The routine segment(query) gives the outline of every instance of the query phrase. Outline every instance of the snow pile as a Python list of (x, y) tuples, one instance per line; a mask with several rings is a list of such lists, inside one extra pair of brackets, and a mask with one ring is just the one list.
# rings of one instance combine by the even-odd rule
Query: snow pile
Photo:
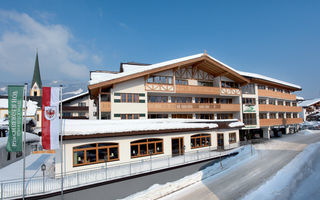
[[(206, 128), (210, 129), (217, 128), (218, 124), (212, 122), (214, 121), (206, 120), (202, 120), (168, 119), (150, 119), (146, 120), (63, 120), (63, 129), (64, 135), (83, 135), (107, 133), (134, 132), (132, 131), (151, 131), (177, 129), (186, 129), (201, 128), (205, 129)], [(198, 123), (191, 123), (196, 122)]]
[(0, 118), (0, 129), (7, 129), (8, 127), (8, 125), (9, 121), (4, 119), (5, 118)]
[(137, 200), (144, 199), (149, 200), (158, 199), (165, 196), (182, 189), (186, 187), (213, 176), (225, 170), (235, 166), (236, 164), (240, 164), (239, 162), (247, 161), (250, 157), (251, 151), (250, 146), (243, 146), (233, 151), (236, 152), (240, 152), (236, 156), (227, 158), (222, 161), (223, 169), (219, 162), (215, 163), (215, 164), (193, 174), (185, 177), (179, 180), (173, 182), (169, 182), (163, 185), (156, 184), (152, 186), (146, 190), (132, 195), (125, 198), (127, 200)]
[(243, 122), (238, 122), (240, 121), (236, 122), (233, 122), (229, 124), (229, 127), (233, 128), (234, 127), (241, 127), (245, 126)]
[[(293, 160), (280, 170), (277, 173), (277, 174), (270, 179), (264, 184), (257, 189), (256, 189), (251, 193), (244, 197), (244, 200), (255, 200), (257, 199), (262, 200), (267, 199), (265, 200), (276, 199), (290, 199), (296, 191), (297, 186), (312, 174), (314, 167), (315, 169), (316, 162), (315, 162), (318, 158), (319, 153), (320, 149), (320, 142), (309, 145), (304, 151), (297, 155)], [(319, 184), (318, 179), (316, 184)]]
[(302, 130), (298, 132), (298, 134), (307, 135), (316, 134), (320, 134), (320, 131), (318, 130), (311, 130), (305, 129), (307, 130)]
[[(28, 133), (27, 131), (26, 136), (26, 142), (38, 142), (40, 141), (40, 137), (34, 134)], [(1, 148), (7, 145), (7, 141), (8, 137), (0, 137), (0, 148)]]

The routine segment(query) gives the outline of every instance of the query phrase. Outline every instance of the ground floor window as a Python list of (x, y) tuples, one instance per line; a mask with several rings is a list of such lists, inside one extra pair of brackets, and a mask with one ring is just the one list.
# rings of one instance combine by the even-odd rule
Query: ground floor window
[(100, 163), (108, 161), (112, 161), (119, 160), (119, 145), (116, 143), (94, 143), (92, 144), (88, 144), (75, 147), (73, 147), (73, 166), (79, 166), (91, 164)]
[(229, 144), (236, 143), (236, 133), (235, 132), (233, 133), (229, 133)]
[(231, 113), (221, 113), (217, 114), (217, 119), (233, 119), (233, 114)]
[(244, 114), (243, 115), (243, 121), (245, 125), (255, 125), (257, 124), (256, 119), (256, 114), (254, 113), (246, 113)]
[(122, 120), (127, 119), (139, 119), (139, 114), (121, 114), (120, 116)]
[(192, 150), (194, 148), (199, 148), (204, 147), (211, 146), (211, 135), (209, 134), (199, 134), (191, 136), (191, 146)]
[(156, 154), (162, 154), (163, 152), (163, 139), (151, 138), (150, 139), (146, 139), (138, 140), (131, 142), (131, 158), (141, 157), (146, 156), (148, 156)]
[(172, 114), (172, 118), (177, 118), (188, 119), (192, 119), (193, 117), (193, 115), (191, 114)]
[(214, 118), (214, 114), (196, 114), (196, 119), (208, 119), (213, 120)]
[(168, 118), (168, 114), (148, 114), (148, 119), (165, 118)]

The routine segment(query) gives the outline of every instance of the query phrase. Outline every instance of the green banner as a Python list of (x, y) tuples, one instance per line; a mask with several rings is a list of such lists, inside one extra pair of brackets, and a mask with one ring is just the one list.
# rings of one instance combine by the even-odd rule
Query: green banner
[(8, 86), (8, 102), (9, 124), (9, 134), (6, 148), (8, 152), (21, 152), (22, 150), (22, 131), (23, 125), (22, 120), (23, 114), (22, 116), (23, 104), (23, 96), (24, 86)]

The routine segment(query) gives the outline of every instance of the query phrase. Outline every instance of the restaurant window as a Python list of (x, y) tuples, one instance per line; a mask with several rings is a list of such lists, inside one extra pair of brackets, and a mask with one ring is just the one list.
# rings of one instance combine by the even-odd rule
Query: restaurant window
[(180, 79), (176, 79), (175, 82), (176, 85), (188, 85), (188, 81), (186, 80)]
[(121, 120), (132, 119), (139, 119), (139, 114), (120, 114)]
[(233, 133), (229, 133), (229, 144), (236, 143), (236, 134), (234, 131)]
[(242, 103), (246, 105), (256, 105), (256, 99), (254, 98), (242, 98)]
[(258, 102), (259, 100), (259, 104), (267, 104), (266, 99), (263, 99), (259, 98)]
[(195, 103), (213, 103), (214, 101), (214, 99), (212, 98), (196, 97), (195, 98)]
[(173, 83), (173, 78), (170, 76), (151, 76), (147, 79), (147, 83), (165, 84), (167, 84), (172, 85)]
[(255, 125), (257, 124), (256, 119), (256, 114), (254, 113), (246, 113), (244, 114), (243, 115), (243, 123), (246, 125)]
[(171, 103), (192, 103), (192, 97), (178, 97), (172, 96), (171, 99)]
[(231, 99), (227, 98), (217, 98), (216, 100), (218, 104), (232, 104), (232, 99), (230, 98)]
[(206, 146), (211, 146), (211, 135), (209, 134), (199, 134), (191, 136), (191, 149), (197, 148), (208, 147)]
[(148, 119), (152, 119), (163, 118), (168, 118), (168, 114), (148, 114)]
[(79, 146), (73, 147), (73, 166), (79, 166), (93, 164), (114, 161), (119, 160), (119, 147), (118, 143), (94, 143), (92, 144), (87, 144)]
[(259, 116), (260, 119), (267, 119), (267, 113), (260, 113)]
[(139, 103), (139, 94), (131, 93), (121, 93), (120, 95), (121, 97), (120, 102), (123, 103)]
[(191, 114), (172, 114), (172, 118), (183, 119), (192, 119), (193, 117), (193, 115)]
[(255, 94), (255, 85), (251, 83), (249, 84), (248, 84), (244, 86), (241, 87), (241, 90), (243, 94)]
[(233, 114), (231, 113), (218, 113), (217, 115), (217, 119), (233, 119)]
[(131, 158), (133, 158), (147, 156), (158, 154), (163, 154), (163, 139), (150, 138), (148, 139), (137, 140), (130, 143), (131, 149)]
[(148, 96), (148, 102), (153, 103), (167, 103), (168, 101), (168, 96)]
[(276, 113), (273, 113), (273, 112), (269, 114), (269, 118), (272, 119), (276, 119)]
[(221, 81), (221, 87), (224, 88), (239, 88), (239, 84), (234, 82), (226, 81)]
[(196, 119), (208, 119), (213, 120), (214, 118), (214, 114), (196, 114)]
[(198, 86), (204, 86), (209, 87), (213, 87), (213, 82), (203, 81), (198, 81)]

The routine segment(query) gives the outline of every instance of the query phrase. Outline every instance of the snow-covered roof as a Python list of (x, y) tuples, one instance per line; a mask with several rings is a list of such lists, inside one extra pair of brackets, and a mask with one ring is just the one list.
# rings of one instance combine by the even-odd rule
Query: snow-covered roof
[(245, 126), (243, 122), (237, 121), (239, 122), (233, 122), (229, 124), (229, 127), (233, 127), (231, 128), (236, 127), (241, 127)]
[(290, 83), (276, 79), (272, 78), (262, 75), (254, 73), (239, 71), (237, 71), (240, 75), (250, 77), (264, 80), (276, 83), (283, 85), (289, 86), (292, 87), (299, 89), (302, 89), (301, 86)]
[[(27, 116), (35, 115), (36, 111), (38, 107), (38, 102), (29, 100), (27, 102)], [(8, 109), (8, 99), (0, 99), (0, 108), (3, 108)], [(24, 100), (23, 102), (23, 108), (24, 106)]]
[(193, 59), (201, 57), (201, 56), (205, 54), (202, 53), (200, 54), (198, 54), (190, 56), (180, 58), (167, 61), (159, 63), (154, 64), (147, 66), (139, 65), (135, 65), (138, 66), (133, 68), (136, 68), (128, 71), (125, 71), (121, 73), (113, 74), (115, 73), (97, 72), (91, 72), (91, 79), (89, 82), (90, 85), (96, 84), (101, 82), (108, 81), (119, 78), (134, 74), (148, 70), (154, 69), (165, 66)]
[[(237, 119), (225, 120), (204, 120), (180, 119), (149, 119), (145, 120), (64, 120), (63, 131), (65, 136), (78, 135), (88, 135), (108, 133), (116, 133), (131, 132), (148, 131), (171, 130), (177, 130), (201, 128), (207, 128), (209, 129), (218, 128), (218, 123), (223, 122), (231, 123), (239, 121)], [(238, 127), (234, 126), (232, 127)], [(236, 125), (240, 124), (235, 124)]]
[(320, 102), (320, 98), (316, 98), (314, 99), (306, 100), (302, 102), (299, 103), (299, 106), (303, 107), (307, 107), (317, 103)]
[(87, 91), (85, 92), (84, 92), (80, 94), (67, 98), (62, 100), (62, 103), (70, 100), (75, 99), (82, 96), (89, 94), (89, 92)]
[[(38, 142), (40, 141), (40, 137), (34, 134), (28, 133), (27, 131), (26, 136), (26, 142)], [(7, 141), (8, 137), (0, 137), (0, 148), (2, 148), (6, 146), (7, 145)]]
[(296, 100), (300, 101), (304, 101), (304, 97), (298, 96), (296, 96)]

